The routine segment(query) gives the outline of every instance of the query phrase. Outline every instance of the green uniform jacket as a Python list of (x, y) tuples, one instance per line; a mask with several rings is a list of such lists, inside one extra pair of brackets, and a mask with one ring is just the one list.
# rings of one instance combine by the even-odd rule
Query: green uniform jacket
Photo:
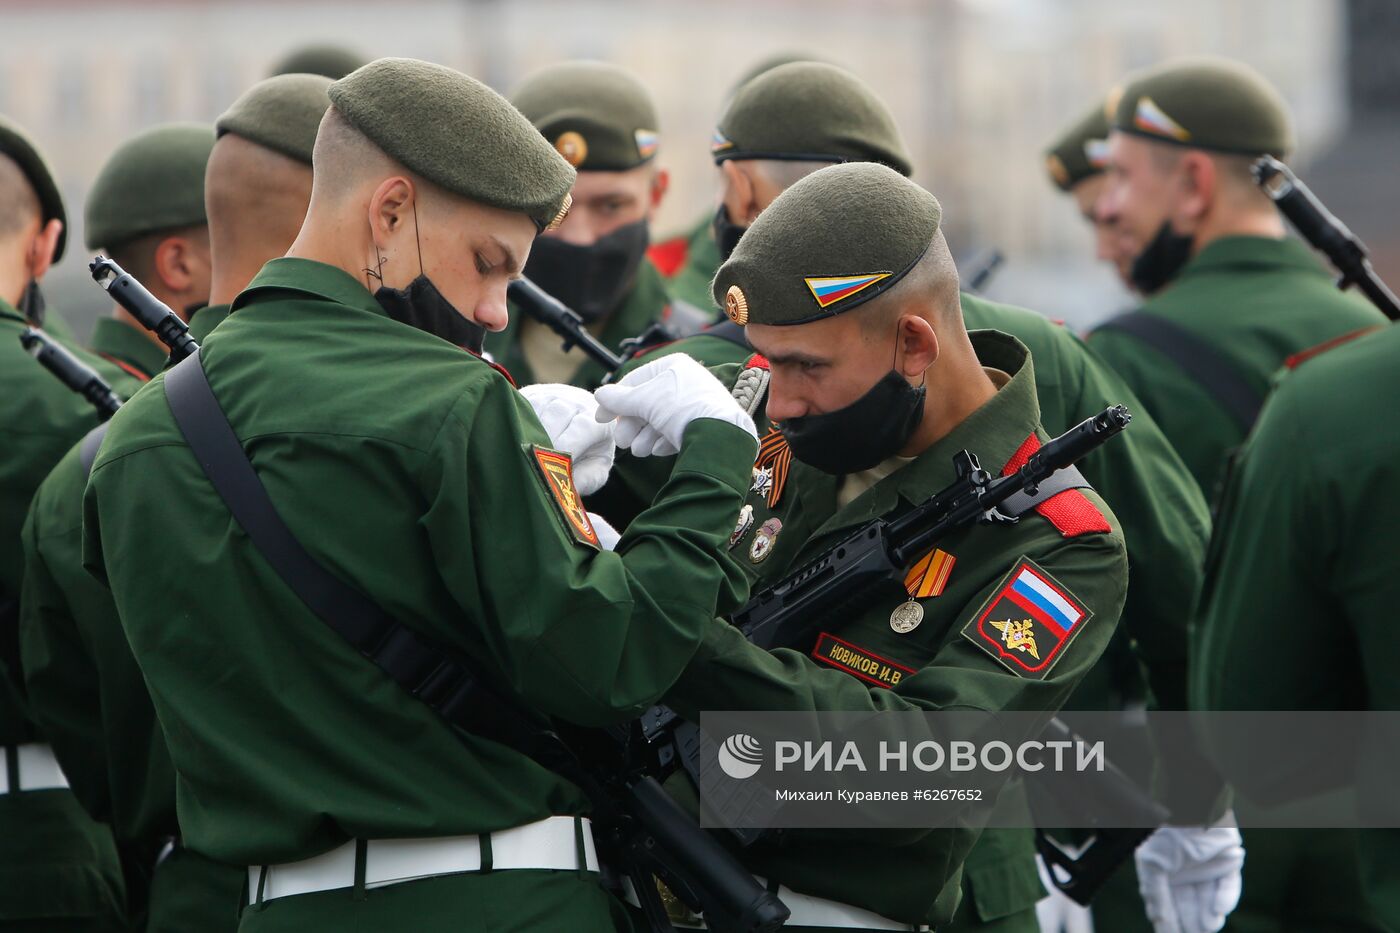
[(198, 343), (202, 344), (205, 338), (221, 323), (228, 317), (230, 310), (230, 305), (210, 305), (199, 309), (191, 316), (189, 323), (189, 334)]
[(670, 239), (654, 244), (648, 254), (661, 269), (671, 296), (700, 308), (714, 308), (711, 284), (722, 261), (713, 233), (713, 213), (700, 217), (690, 229)]
[[(721, 620), (710, 626), (692, 664), (666, 700), (689, 717), (706, 710), (906, 709), (1059, 710), (1108, 644), (1123, 604), (1128, 572), (1124, 544), (1108, 509), (1092, 491), (1066, 494), (1076, 516), (1063, 532), (1037, 511), (1014, 525), (979, 525), (952, 535), (938, 546), (956, 559), (941, 595), (924, 600), (924, 622), (907, 635), (891, 630), (890, 614), (909, 597), (898, 583), (843, 624), (830, 629), (810, 649), (762, 651)], [(762, 494), (750, 493), (753, 523), (734, 540), (730, 553), (756, 582), (769, 581), (817, 555), (862, 522), (907, 510), (953, 481), (952, 455), (965, 447), (977, 454), (985, 467), (998, 471), (1034, 436), (1042, 439), (1033, 365), (1022, 344), (1004, 334), (987, 331), (972, 334), (982, 363), (1012, 373), (1011, 381), (946, 437), (842, 509), (837, 506), (838, 479), (795, 461), (775, 512)], [(801, 891), (854, 904), (901, 921), (939, 925), (947, 921), (957, 903), (961, 864), (979, 833), (974, 828), (889, 834), (789, 830), (780, 844), (758, 844), (741, 853), (751, 870)], [(1029, 558), (1090, 613), (1041, 680), (1013, 673), (962, 631), (1007, 582), (1022, 558)], [(896, 673), (888, 682), (871, 684), (840, 663), (848, 654), (878, 659)], [(775, 536), (764, 530), (772, 519), (782, 523)], [(845, 642), (845, 651), (833, 651), (834, 637)]]
[[(496, 369), (442, 340), (391, 320), (359, 282), (335, 268), (297, 258), (268, 263), (204, 346), (208, 380), (286, 523), (314, 557), (408, 626), (470, 657), (532, 708), (582, 724), (609, 723), (641, 712), (672, 684), (717, 610), (737, 599), (741, 580), (718, 554), (748, 479), (756, 445), (745, 432), (714, 420), (696, 421), (658, 502), (632, 525), (615, 554), (581, 543), (565, 513), (577, 502), (571, 486), (547, 486), (540, 454), (550, 442), (523, 398)], [(142, 668), (177, 771), (177, 803), (186, 846), (222, 862), (251, 865), (301, 860), (353, 839), (485, 833), (587, 808), (576, 788), (521, 756), (489, 741), (461, 737), (367, 661), (298, 601), (238, 528), (190, 454), (170, 414), (159, 376), (116, 417), (90, 478), (84, 518), (85, 563), (108, 578), (133, 653)], [(158, 564), (161, 555), (180, 555), (180, 574)]]
[[(109, 829), (90, 820), (69, 790), (47, 790), (0, 796), (0, 921), (110, 917), (115, 925), (122, 912), (123, 886)], [(0, 603), (10, 599), (16, 613), (24, 571), (21, 531), (34, 492), (51, 468), (78, 439), (99, 422), (94, 408), (30, 358), (17, 339), (28, 323), (12, 306), (0, 301), (0, 432), (5, 438), (4, 456), (0, 456)], [(46, 740), (27, 718), (21, 697), (15, 617), (6, 618), (0, 657), (6, 669), (0, 676), (0, 746)], [(137, 382), (99, 357), (74, 348), (73, 353), (100, 373), (120, 396), (134, 392)]]
[[(649, 260), (644, 260), (639, 268), (636, 280), (620, 307), (608, 317), (600, 332), (594, 330), (594, 335), (611, 350), (619, 352), (623, 341), (640, 335), (653, 323), (666, 320), (670, 312), (670, 298), (660, 275)], [(537, 381), (517, 337), (525, 314), (511, 301), (507, 327), (501, 332), (489, 334), (485, 342), (485, 349), (493, 359), (507, 370), (519, 386), (533, 385)], [(575, 347), (570, 353), (579, 356), (580, 364), (569, 383), (590, 390), (598, 387), (606, 375), (606, 370)]]
[[(1339, 291), (1305, 245), (1292, 239), (1233, 236), (1212, 241), (1190, 260), (1171, 284), (1145, 302), (1143, 311), (1169, 319), (1221, 353), (1263, 398), (1273, 376), (1289, 356), (1345, 334), (1383, 323), (1385, 318), (1362, 298)], [(1121, 374), (1160, 425), (1208, 499), (1213, 499), (1227, 455), (1242, 442), (1246, 433), (1215, 398), (1165, 356), (1125, 333), (1105, 328), (1089, 334), (1090, 345)]]
[[(208, 863), (192, 852), (161, 861), (156, 883), (149, 876), (166, 841), (179, 835), (175, 804), (175, 774), (142, 677), (123, 633), (110, 592), (83, 567), (81, 521), (86, 474), (75, 444), (36, 492), (24, 530), (25, 570), (20, 627), (21, 651), (30, 713), (54, 749), (78, 799), (93, 818), (111, 825), (118, 843), (129, 853), (128, 882), (153, 885), (148, 903), (145, 891), (130, 890), (129, 905), (148, 913), (142, 926), (146, 931), (235, 930), (246, 877), (244, 869)], [(108, 318), (98, 321), (92, 349), (109, 359), (121, 360), (148, 379), (165, 364), (166, 354), (123, 322)]]
[[(1400, 710), (1400, 686), (1387, 662), (1393, 639), (1389, 622), (1400, 599), (1400, 576), (1389, 542), (1400, 525), (1400, 434), (1395, 431), (1395, 400), (1400, 397), (1400, 328), (1392, 325), (1307, 361), (1283, 378), (1264, 409), (1225, 491), (1192, 646), (1191, 701), (1195, 708), (1233, 710)], [(1361, 886), (1386, 929), (1400, 928), (1400, 835), (1390, 829), (1356, 832), (1363, 873)], [(1246, 794), (1250, 789), (1250, 775), (1232, 775)], [(1389, 786), (1381, 803), (1393, 814)]]

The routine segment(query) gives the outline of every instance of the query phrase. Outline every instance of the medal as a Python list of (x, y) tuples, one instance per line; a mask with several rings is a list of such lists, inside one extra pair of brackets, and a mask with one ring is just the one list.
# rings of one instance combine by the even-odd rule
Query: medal
[(921, 604), (912, 598), (893, 609), (890, 618), (890, 626), (896, 633), (905, 634), (917, 628), (924, 618), (924, 610)]
[(760, 447), (754, 470), (754, 481), (753, 492), (764, 495), (770, 509), (775, 509), (782, 496), (792, 461), (792, 452), (781, 432), (776, 428), (771, 428), (760, 441)]
[(743, 536), (754, 523), (753, 506), (745, 504), (741, 510), (736, 525), (729, 538), (729, 549), (734, 548)]
[(774, 479), (772, 470), (766, 467), (756, 466), (753, 470), (751, 492), (767, 497), (771, 492), (773, 485)]
[(765, 560), (771, 553), (782, 524), (778, 518), (771, 518), (766, 520), (755, 535), (749, 551), (750, 561), (756, 564)]

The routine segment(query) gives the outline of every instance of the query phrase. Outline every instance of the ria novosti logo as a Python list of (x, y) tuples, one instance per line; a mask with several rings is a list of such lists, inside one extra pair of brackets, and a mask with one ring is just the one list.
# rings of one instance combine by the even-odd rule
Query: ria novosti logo
[(718, 758), (721, 769), (730, 777), (736, 779), (746, 779), (756, 774), (762, 765), (763, 757), (762, 744), (749, 734), (735, 733), (725, 740), (718, 750)]

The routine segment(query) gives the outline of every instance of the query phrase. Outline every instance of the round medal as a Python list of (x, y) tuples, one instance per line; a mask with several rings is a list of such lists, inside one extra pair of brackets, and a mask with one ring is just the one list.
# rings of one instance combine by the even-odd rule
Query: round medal
[(896, 633), (905, 634), (917, 628), (924, 619), (924, 610), (921, 604), (911, 599), (896, 607), (890, 615), (890, 626)]

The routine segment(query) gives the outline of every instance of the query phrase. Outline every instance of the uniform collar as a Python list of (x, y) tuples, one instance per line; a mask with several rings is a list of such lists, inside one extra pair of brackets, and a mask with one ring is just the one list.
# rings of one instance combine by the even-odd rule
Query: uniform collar
[(112, 317), (104, 317), (96, 321), (90, 343), (90, 349), (124, 367), (130, 367), (148, 378), (159, 372), (168, 358), (168, 352), (141, 333), (132, 325)]
[(1011, 376), (1006, 385), (943, 438), (837, 512), (817, 531), (817, 536), (894, 512), (903, 505), (917, 505), (955, 480), (952, 457), (964, 448), (976, 456), (984, 469), (996, 476), (1030, 435), (1038, 429), (1040, 413), (1030, 352), (1017, 338), (995, 330), (979, 330), (968, 334), (981, 365), (1001, 370)]
[(1177, 281), (1196, 275), (1223, 272), (1235, 273), (1243, 269), (1276, 271), (1282, 269), (1291, 269), (1319, 274), (1325, 274), (1314, 255), (1304, 244), (1293, 238), (1280, 239), (1257, 236), (1227, 236), (1211, 241), (1184, 266), (1178, 276)]
[(283, 257), (269, 261), (258, 273), (246, 289), (235, 298), (230, 308), (231, 312), (262, 300), (271, 292), (297, 292), (388, 317), (386, 313), (363, 283), (341, 269), (318, 261), (291, 257)]
[(189, 334), (197, 342), (202, 343), (209, 333), (229, 315), (231, 308), (229, 304), (206, 306), (197, 310), (192, 316), (189, 323)]

